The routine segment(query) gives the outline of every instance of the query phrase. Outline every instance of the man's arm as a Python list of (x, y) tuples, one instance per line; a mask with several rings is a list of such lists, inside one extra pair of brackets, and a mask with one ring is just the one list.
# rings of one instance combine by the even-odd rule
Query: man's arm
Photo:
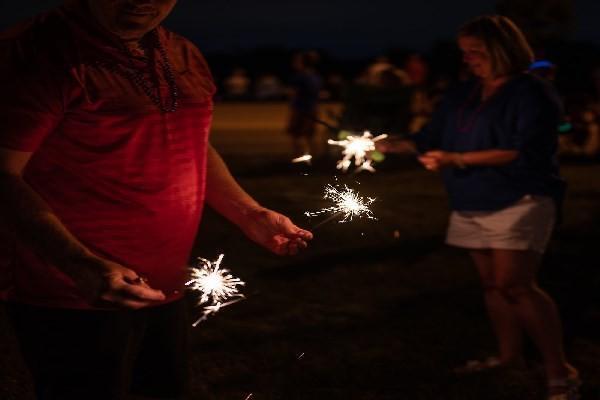
[(213, 147), (209, 144), (207, 156), (207, 177), (206, 200), (208, 205), (236, 225), (252, 240), (279, 255), (296, 254), (299, 249), (307, 247), (307, 241), (313, 238), (311, 233), (296, 226), (286, 216), (260, 206), (255, 200), (242, 189), (234, 179), (220, 156)]
[(132, 308), (140, 308), (165, 299), (163, 293), (140, 283), (139, 278), (135, 272), (118, 264), (101, 258), (95, 255), (75, 237), (69, 231), (41, 197), (22, 179), (22, 173), (33, 153), (0, 148), (0, 219), (15, 235), (19, 241), (33, 250), (38, 256), (54, 265), (73, 279), (85, 297), (92, 303), (105, 303)]

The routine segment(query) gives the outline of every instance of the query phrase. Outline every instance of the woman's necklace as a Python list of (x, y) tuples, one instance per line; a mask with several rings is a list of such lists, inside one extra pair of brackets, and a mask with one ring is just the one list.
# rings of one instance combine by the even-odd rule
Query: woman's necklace
[(474, 125), (478, 117), (478, 116), (485, 106), (489, 97), (482, 101), (468, 117), (466, 120), (467, 121), (463, 120), (465, 111), (471, 104), (476, 97), (480, 90), (481, 86), (478, 83), (469, 95), (467, 99), (459, 108), (457, 112), (456, 128), (459, 133), (466, 133), (470, 132)]
[[(456, 128), (459, 133), (469, 133), (474, 126), (479, 115), (489, 103), (491, 99), (495, 97), (497, 94), (510, 78), (503, 78), (502, 80), (498, 81), (496, 85), (491, 87), (492, 91), (486, 91), (486, 88), (481, 84), (477, 84), (469, 95), (467, 99), (459, 108), (457, 112)], [(481, 91), (482, 97), (480, 103), (465, 121), (464, 116), (465, 111), (471, 104)]]

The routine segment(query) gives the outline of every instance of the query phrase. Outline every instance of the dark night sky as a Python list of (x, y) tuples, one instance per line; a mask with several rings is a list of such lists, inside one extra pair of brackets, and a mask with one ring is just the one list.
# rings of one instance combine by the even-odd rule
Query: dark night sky
[[(426, 49), (434, 40), (452, 38), (457, 27), (467, 19), (480, 14), (493, 12), (496, 2), (492, 0), (416, 0), (411, 2), (394, 0), (304, 0), (300, 1), (266, 0), (181, 0), (167, 23), (171, 28), (191, 38), (205, 51), (220, 50), (233, 51), (267, 45), (290, 47), (316, 47), (328, 50), (339, 55), (363, 56), (376, 54), (387, 48), (396, 46)], [(597, 19), (600, 15), (600, 0), (575, 0), (577, 29), (573, 38), (600, 42), (600, 30), (597, 26)], [(59, 4), (61, 0), (28, 0), (22, 1), (0, 0), (0, 29), (37, 12)]]

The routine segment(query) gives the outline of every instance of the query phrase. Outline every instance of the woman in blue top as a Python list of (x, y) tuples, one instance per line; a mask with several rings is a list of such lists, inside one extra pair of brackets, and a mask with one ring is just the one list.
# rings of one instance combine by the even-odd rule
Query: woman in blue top
[(529, 335), (542, 354), (549, 383), (549, 400), (576, 399), (579, 382), (577, 370), (566, 361), (562, 343), (561, 323), (554, 301), (536, 284), (536, 274), (553, 228), (564, 185), (558, 175), (556, 130), (561, 112), (560, 101), (551, 87), (543, 81), (525, 72), (534, 56), (522, 32), (507, 18), (500, 16), (482, 16), (464, 25), (459, 31), (458, 42), (465, 62), (476, 79), (463, 84), (448, 93), (434, 114), (429, 125), (415, 137), (415, 142), (384, 143), (381, 150), (399, 152), (416, 151), (420, 153), (419, 160), (427, 169), (441, 172), (450, 199), (451, 213), (447, 237), (447, 244), (467, 248), (481, 276), (487, 308), (499, 343), (499, 356), (482, 361), (470, 362), (460, 370), (471, 371), (521, 362), (522, 331)]

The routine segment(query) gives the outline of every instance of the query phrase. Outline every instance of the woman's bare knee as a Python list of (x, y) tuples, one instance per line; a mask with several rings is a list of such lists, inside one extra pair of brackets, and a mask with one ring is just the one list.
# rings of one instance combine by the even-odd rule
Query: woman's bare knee
[(511, 304), (517, 304), (526, 299), (531, 297), (535, 295), (536, 291), (536, 285), (532, 282), (524, 284), (523, 283), (517, 284), (500, 284), (497, 289), (502, 296)]

